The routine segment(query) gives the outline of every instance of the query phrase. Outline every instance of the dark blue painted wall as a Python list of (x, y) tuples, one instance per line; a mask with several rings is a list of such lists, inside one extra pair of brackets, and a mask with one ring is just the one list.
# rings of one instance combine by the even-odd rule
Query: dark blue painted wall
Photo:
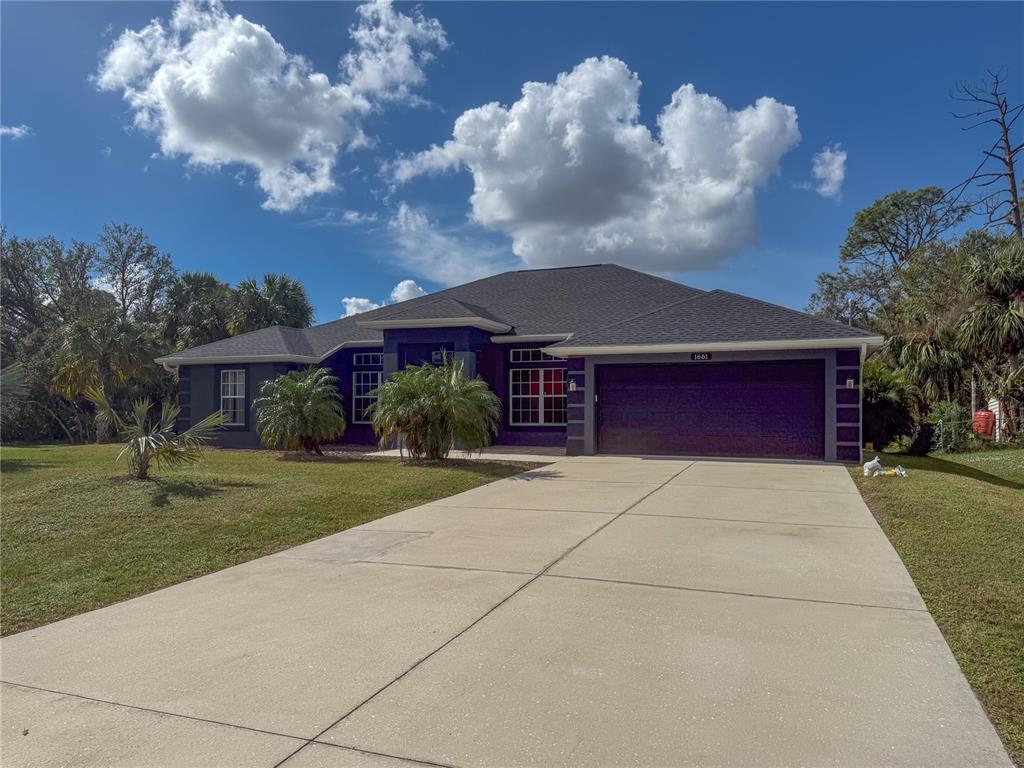
[[(194, 423), (220, 408), (220, 371), (226, 369), (241, 369), (246, 371), (246, 424), (241, 426), (225, 426), (220, 429), (213, 440), (215, 444), (225, 447), (256, 448), (262, 446), (255, 425), (255, 415), (252, 408), (252, 401), (259, 396), (259, 390), (263, 382), (295, 367), (287, 364), (275, 363), (271, 364), (249, 364), (182, 366), (179, 370), (179, 402), (184, 409), (179, 419), (184, 425), (186, 400), (188, 407), (189, 423)], [(181, 385), (184, 380), (189, 383), (184, 390)]]
[[(241, 426), (226, 426), (219, 430), (213, 442), (223, 447), (259, 448), (261, 443), (256, 427), (252, 401), (258, 397), (262, 384), (267, 380), (304, 366), (290, 364), (277, 363), (273, 364), (249, 364), (182, 366), (179, 370), (179, 404), (183, 407), (179, 419), (179, 427), (186, 427), (220, 408), (220, 372), (224, 369), (242, 369), (246, 371), (246, 424)], [(341, 442), (371, 445), (377, 443), (371, 425), (353, 424), (352, 405), (352, 388), (353, 354), (360, 352), (381, 352), (380, 347), (342, 349), (323, 362), (339, 380), (338, 385), (343, 400), (348, 428)], [(359, 370), (372, 370), (368, 366)]]
[[(467, 374), (481, 376), (502, 401), (501, 429), (494, 443), (501, 445), (531, 445), (564, 446), (571, 456), (595, 451), (592, 413), (594, 364), (664, 362), (673, 358), (661, 356), (553, 360), (534, 363), (510, 363), (509, 354), (512, 348), (543, 348), (547, 343), (493, 344), (488, 333), (475, 328), (387, 329), (382, 348), (361, 347), (341, 349), (322, 363), (338, 378), (349, 427), (342, 442), (371, 445), (377, 442), (370, 425), (354, 424), (352, 392), (353, 354), (381, 351), (385, 376), (410, 364), (429, 362), (434, 350), (447, 349), (464, 362)], [(844, 461), (861, 461), (861, 427), (860, 358), (858, 350), (824, 350), (802, 352), (716, 355), (716, 359), (757, 360), (818, 358), (826, 360), (825, 394), (827, 409), (825, 424), (826, 458)], [(300, 366), (281, 364), (249, 364), (231, 366), (214, 365), (182, 367), (179, 372), (180, 422), (184, 427), (219, 408), (219, 379), (221, 368), (244, 368), (247, 372), (247, 425), (227, 428), (216, 437), (216, 443), (228, 447), (260, 447), (251, 404), (264, 380)], [(509, 423), (509, 370), (513, 368), (567, 368), (568, 389), (567, 426), (514, 426)]]

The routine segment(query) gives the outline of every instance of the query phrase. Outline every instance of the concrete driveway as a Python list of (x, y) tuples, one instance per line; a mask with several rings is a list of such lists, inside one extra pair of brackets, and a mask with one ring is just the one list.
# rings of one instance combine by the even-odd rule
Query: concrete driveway
[(250, 766), (398, 768), (405, 765), (498, 766), (1009, 766), (1009, 760), (899, 559), (840, 466), (576, 457), (146, 596), (2, 640), (2, 761), (10, 766)]

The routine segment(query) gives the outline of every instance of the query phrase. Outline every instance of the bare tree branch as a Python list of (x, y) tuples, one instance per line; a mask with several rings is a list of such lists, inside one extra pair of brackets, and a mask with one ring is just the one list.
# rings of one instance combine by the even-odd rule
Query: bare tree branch
[[(1024, 232), (1015, 163), (1017, 156), (1024, 144), (1013, 145), (1011, 130), (1024, 109), (1024, 104), (1010, 106), (1005, 93), (1006, 70), (989, 70), (987, 81), (973, 85), (963, 81), (958, 82), (951, 96), (954, 101), (982, 105), (974, 112), (952, 113), (957, 119), (974, 121), (961, 130), (971, 130), (990, 124), (996, 126), (997, 138), (988, 150), (982, 150), (983, 160), (966, 180), (952, 188), (946, 195), (958, 202), (970, 187), (989, 188), (1002, 181), (1006, 189), (985, 196), (978, 202), (985, 207), (989, 224), (1008, 224), (1017, 238), (1024, 238)], [(1003, 167), (992, 172), (984, 168), (989, 162), (996, 162)]]

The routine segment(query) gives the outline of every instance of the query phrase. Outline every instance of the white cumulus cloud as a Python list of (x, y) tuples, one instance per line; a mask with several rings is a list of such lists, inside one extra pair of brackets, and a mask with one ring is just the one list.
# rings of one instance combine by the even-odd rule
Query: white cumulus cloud
[(392, 290), (390, 294), (391, 301), (396, 303), (425, 295), (427, 292), (413, 280), (406, 279), (399, 282)]
[(814, 155), (812, 162), (812, 175), (816, 182), (815, 191), (823, 197), (836, 199), (840, 197), (846, 170), (847, 152), (836, 144), (827, 146)]
[(344, 318), (382, 307), (384, 304), (375, 303), (368, 298), (352, 297), (344, 297), (342, 301), (345, 311)]
[(412, 279), (405, 279), (396, 284), (389, 295), (390, 301), (375, 302), (367, 298), (357, 297), (346, 297), (341, 300), (345, 311), (344, 318), (378, 308), (390, 303), (395, 303), (425, 295), (427, 292)]
[(431, 59), (429, 48), (447, 45), (441, 25), (417, 12), (410, 16), (395, 11), (388, 0), (376, 0), (359, 7), (359, 20), (349, 31), (355, 47), (340, 63), (341, 77), (335, 82), (314, 68), (304, 57), (287, 51), (265, 27), (227, 12), (219, 2), (179, 1), (168, 23), (156, 18), (140, 30), (125, 30), (105, 53), (94, 81), (100, 90), (120, 91), (133, 112), (135, 126), (156, 135), (164, 156), (184, 156), (190, 165), (212, 168), (238, 163), (255, 169), (259, 187), (266, 193), (265, 208), (282, 211), (292, 210), (310, 196), (334, 189), (332, 174), (340, 150), (369, 144), (361, 121), (383, 101), (411, 98), (411, 88), (424, 82), (423, 66)]
[(22, 124), (14, 126), (0, 125), (0, 136), (5, 136), (9, 137), (13, 140), (19, 140), (28, 136), (32, 133), (32, 129), (28, 125)]
[(422, 212), (402, 202), (388, 223), (388, 231), (392, 240), (392, 256), (403, 266), (415, 274), (441, 284), (454, 285), (489, 275), (514, 265), (508, 251), (462, 230), (440, 228)]
[(341, 68), (354, 91), (373, 95), (382, 100), (417, 101), (412, 89), (425, 83), (424, 66), (434, 59), (433, 49), (443, 50), (448, 47), (447, 37), (439, 21), (424, 17), (418, 9), (411, 16), (397, 12), (387, 0), (377, 0), (357, 7), (360, 23), (349, 30), (356, 47), (342, 58)]
[(472, 216), (480, 225), (510, 235), (514, 253), (533, 267), (610, 260), (653, 271), (677, 271), (710, 267), (752, 242), (757, 234), (755, 190), (777, 171), (781, 157), (800, 142), (796, 109), (767, 96), (740, 110), (731, 110), (719, 98), (698, 92), (693, 85), (681, 85), (658, 116), (656, 134), (639, 121), (639, 78), (619, 59), (604, 57), (587, 59), (551, 83), (524, 83), (521, 98), (509, 107), (494, 102), (465, 112), (455, 122), (451, 141), (399, 160), (391, 167), (395, 181), (402, 182), (428, 172), (466, 168), (473, 175)]

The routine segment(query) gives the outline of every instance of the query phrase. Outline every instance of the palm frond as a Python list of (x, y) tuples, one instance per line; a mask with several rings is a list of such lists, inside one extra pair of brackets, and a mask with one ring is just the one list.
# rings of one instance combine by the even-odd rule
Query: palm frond
[(94, 386), (86, 390), (85, 395), (117, 430), (120, 439), (125, 443), (116, 459), (127, 458), (131, 474), (140, 479), (147, 479), (151, 465), (160, 468), (174, 468), (193, 463), (201, 459), (201, 449), (212, 435), (227, 419), (222, 412), (216, 411), (180, 434), (175, 432), (176, 421), (181, 407), (167, 401), (161, 404), (159, 419), (151, 419), (153, 404), (151, 400), (139, 399), (132, 402), (129, 418), (124, 418), (113, 409), (102, 390)]
[(340, 439), (347, 427), (342, 402), (337, 389), (337, 379), (325, 369), (312, 366), (303, 371), (292, 371), (264, 383), (259, 396), (254, 402), (257, 428), (265, 445), (290, 451), (302, 450), (319, 452), (319, 445)]
[(487, 446), (498, 430), (501, 407), (498, 399), (483, 380), (465, 378), (462, 360), (449, 360), (437, 367), (431, 365), (411, 366), (395, 374), (376, 391), (377, 401), (369, 408), (374, 428), (383, 447), (401, 439), (413, 458), (444, 459), (455, 446), (468, 450), (475, 450)]

